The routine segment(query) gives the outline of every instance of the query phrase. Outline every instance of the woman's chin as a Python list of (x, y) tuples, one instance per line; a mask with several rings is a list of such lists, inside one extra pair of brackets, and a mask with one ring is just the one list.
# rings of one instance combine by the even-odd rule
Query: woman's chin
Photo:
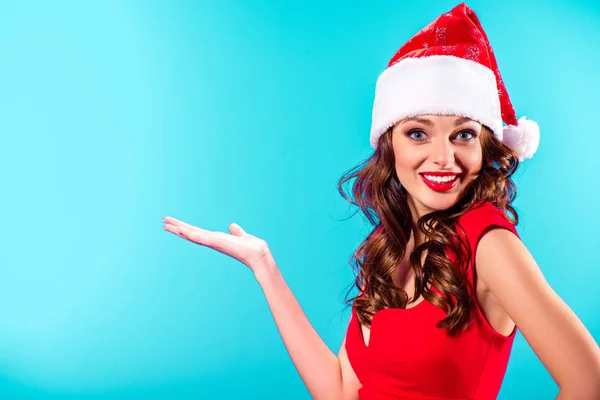
[(440, 211), (449, 209), (457, 203), (459, 199), (457, 195), (452, 195), (448, 194), (443, 196), (437, 196), (437, 195), (432, 198), (431, 197), (423, 202), (423, 205), (432, 212), (435, 211)]

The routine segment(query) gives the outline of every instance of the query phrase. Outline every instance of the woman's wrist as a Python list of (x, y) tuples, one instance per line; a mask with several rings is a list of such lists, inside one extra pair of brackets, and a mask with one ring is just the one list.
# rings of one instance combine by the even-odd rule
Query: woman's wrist
[(281, 275), (280, 271), (274, 259), (270, 253), (262, 259), (257, 265), (254, 265), (252, 269), (254, 273), (256, 279), (261, 286), (262, 286), (271, 282), (275, 279), (282, 276)]

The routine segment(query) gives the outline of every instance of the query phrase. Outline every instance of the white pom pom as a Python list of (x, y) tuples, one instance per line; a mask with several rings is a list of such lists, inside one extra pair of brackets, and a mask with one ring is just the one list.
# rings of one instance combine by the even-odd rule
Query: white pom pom
[(511, 125), (505, 126), (503, 129), (503, 137), (502, 142), (517, 152), (518, 157), (521, 162), (525, 159), (531, 158), (538, 148), (540, 139), (540, 130), (538, 125), (535, 121), (527, 120), (525, 115), (518, 120), (517, 126)]

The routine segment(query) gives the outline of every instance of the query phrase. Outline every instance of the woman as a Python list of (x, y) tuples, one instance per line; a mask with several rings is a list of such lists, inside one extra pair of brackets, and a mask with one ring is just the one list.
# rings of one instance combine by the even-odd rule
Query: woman
[[(252, 269), (261, 286), (288, 351), (307, 388), (315, 399), (494, 399), (500, 391), (517, 326), (561, 388), (559, 399), (600, 399), (600, 350), (581, 322), (549, 286), (514, 228), (519, 219), (511, 204), (516, 193), (511, 178), (520, 161), (535, 154), (539, 141), (539, 130), (536, 123), (516, 116), (501, 78), (489, 43), (475, 13), (463, 3), (425, 27), (398, 50), (377, 82), (371, 134), (372, 157), (343, 176), (338, 187), (343, 197), (360, 207), (376, 228), (358, 248), (353, 259), (357, 272), (358, 297), (352, 298), (352, 316), (338, 356), (332, 353), (316, 333), (282, 277), (266, 242), (245, 232), (237, 223), (229, 226), (230, 235), (198, 228), (165, 216), (165, 230), (238, 259)], [(343, 193), (342, 183), (355, 178), (352, 200)]]

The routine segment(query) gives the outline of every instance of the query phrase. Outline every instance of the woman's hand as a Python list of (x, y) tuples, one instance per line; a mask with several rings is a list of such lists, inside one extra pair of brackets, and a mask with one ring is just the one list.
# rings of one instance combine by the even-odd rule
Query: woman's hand
[(266, 241), (245, 232), (239, 225), (232, 223), (229, 227), (230, 234), (222, 232), (216, 232), (203, 229), (188, 224), (171, 217), (164, 217), (162, 221), (166, 223), (163, 229), (190, 241), (216, 250), (240, 261), (246, 265), (253, 271), (255, 275), (259, 272), (262, 273), (264, 268), (273, 268), (275, 265), (270, 250)]
[[(348, 374), (352, 370), (344, 351), (339, 351), (344, 361), (344, 366), (317, 333), (307, 318), (297, 300), (283, 278), (273, 259), (267, 243), (261, 239), (246, 233), (240, 226), (234, 223), (228, 227), (231, 234), (210, 231), (189, 225), (171, 217), (164, 217), (164, 229), (190, 241), (216, 250), (240, 261), (250, 267), (262, 289), (286, 348), (303, 381), (314, 399), (337, 399), (348, 398), (357, 399), (360, 383), (353, 372)], [(344, 397), (344, 393), (350, 394)]]

